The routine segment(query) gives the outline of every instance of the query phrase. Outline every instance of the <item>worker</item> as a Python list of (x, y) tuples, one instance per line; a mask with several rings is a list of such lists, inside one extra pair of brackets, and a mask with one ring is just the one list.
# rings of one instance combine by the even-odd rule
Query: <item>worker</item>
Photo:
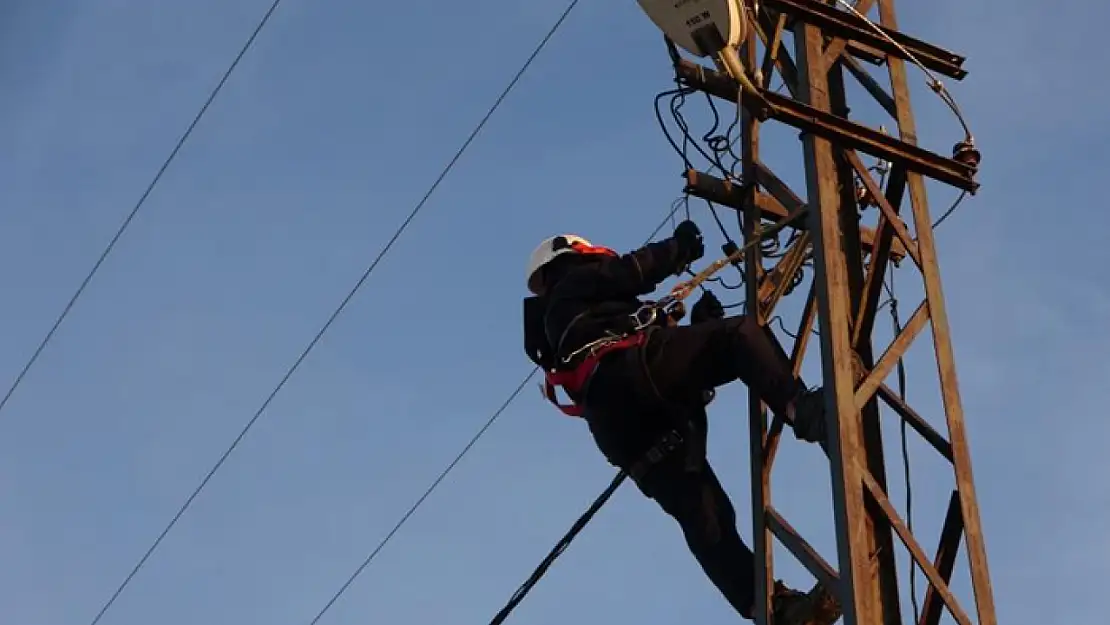
[[(705, 407), (717, 387), (739, 379), (791, 425), (797, 438), (824, 444), (825, 422), (820, 392), (808, 390), (793, 374), (789, 360), (771, 333), (746, 315), (726, 317), (723, 305), (709, 290), (692, 307), (689, 326), (678, 326), (674, 317), (653, 319), (651, 304), (638, 299), (704, 256), (704, 244), (698, 227), (690, 220), (679, 223), (671, 237), (623, 255), (571, 234), (548, 238), (533, 252), (527, 271), (527, 285), (533, 296), (525, 299), (525, 347), (531, 359), (547, 372), (546, 395), (565, 413), (584, 418), (599, 449), (610, 463), (630, 472), (639, 489), (679, 523), (691, 552), (714, 584), (739, 614), (754, 621), (755, 583), (754, 555), (737, 532), (734, 508), (705, 457), (708, 420)], [(776, 625), (829, 625), (841, 616), (834, 599), (820, 585), (807, 595), (776, 581), (771, 596)], [(682, 442), (660, 459), (657, 442), (674, 433)], [(559, 406), (552, 390), (559, 384), (574, 403)], [(647, 455), (657, 459), (644, 471), (632, 472)]]

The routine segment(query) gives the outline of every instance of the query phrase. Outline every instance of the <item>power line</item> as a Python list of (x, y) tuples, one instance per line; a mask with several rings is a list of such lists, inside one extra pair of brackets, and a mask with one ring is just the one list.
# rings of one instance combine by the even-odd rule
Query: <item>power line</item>
[(115, 246), (145, 203), (161, 179), (228, 80), (282, 1), (274, 0), (221, 78), (157, 172), (75, 292), (16, 378), (0, 402), (0, 411), (2, 411), (59, 328)]
[[(315, 625), (347, 590), (361, 573), (368, 567), (377, 556), (444, 480), (487, 432), (517, 397), (540, 369), (535, 366), (531, 371), (508, 396), (448, 465), (443, 470), (411, 507), (406, 511), (394, 526), (339, 588), (310, 622), (309, 625)], [(675, 201), (671, 206), (670, 211), (646, 239), (645, 244), (653, 239), (667, 224), (683, 204)]]
[[(448, 174), (537, 57), (581, 0), (573, 0), (537, 46), (433, 183), (324, 324), (290, 367), (248, 422), (191, 494), (92, 621), (89, 625), (95, 625), (123, 591), (217, 472), (241, 442), (266, 409), (353, 298)], [(275, 7), (281, 1), (275, 0)]]
[(509, 406), (519, 395), (539, 370), (536, 366), (503, 402), (499, 407), (401, 518), (334, 594), (311, 621), (309, 625), (315, 625), (344, 593), (356, 579), (370, 564), (425, 501), (438, 487), (447, 476), (462, 460)]

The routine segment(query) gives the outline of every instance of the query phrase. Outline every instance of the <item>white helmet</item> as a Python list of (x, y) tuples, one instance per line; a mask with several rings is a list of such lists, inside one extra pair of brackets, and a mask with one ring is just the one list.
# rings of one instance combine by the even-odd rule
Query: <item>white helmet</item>
[(615, 252), (607, 248), (594, 246), (585, 238), (572, 234), (563, 234), (546, 239), (539, 244), (532, 253), (527, 266), (526, 279), (528, 288), (533, 294), (540, 295), (543, 288), (541, 270), (559, 256), (570, 253), (585, 254), (599, 254), (615, 256)]

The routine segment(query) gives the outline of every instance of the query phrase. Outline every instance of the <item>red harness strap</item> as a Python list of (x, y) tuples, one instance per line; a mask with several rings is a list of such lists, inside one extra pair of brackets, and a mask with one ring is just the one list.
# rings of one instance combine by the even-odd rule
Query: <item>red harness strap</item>
[(555, 395), (555, 386), (561, 386), (569, 393), (578, 394), (584, 387), (594, 372), (602, 357), (611, 352), (641, 345), (645, 339), (644, 332), (638, 332), (631, 336), (605, 344), (593, 350), (576, 366), (572, 369), (567, 371), (546, 371), (543, 392), (544, 396), (561, 411), (565, 414), (572, 417), (581, 417), (583, 411), (582, 407), (575, 403), (567, 404), (559, 404)]

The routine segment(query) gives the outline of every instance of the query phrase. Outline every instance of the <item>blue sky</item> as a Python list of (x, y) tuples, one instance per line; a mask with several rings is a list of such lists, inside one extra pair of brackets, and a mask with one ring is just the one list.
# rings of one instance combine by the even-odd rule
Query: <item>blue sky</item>
[[(246, 421), (420, 196), (562, 8), (562, 2), (371, 3), (286, 1), (0, 419), (0, 622), (16, 625), (81, 625), (89, 621)], [(104, 625), (306, 624), (529, 369), (519, 341), (524, 260), (539, 238), (567, 229), (622, 249), (640, 243), (679, 192), (678, 163), (655, 126), (650, 100), (671, 78), (658, 34), (632, 1), (614, 5), (585, 0), (416, 222), (103, 621)], [(1100, 181), (1106, 169), (1105, 87), (1079, 73), (1106, 61), (1105, 52), (1088, 52), (1106, 8), (1018, 1), (1002, 7), (938, 0), (928, 8), (903, 3), (902, 29), (968, 55), (969, 80), (950, 86), (972, 123), (984, 155), (983, 190), (940, 230), (939, 243), (1000, 621), (1017, 625), (1098, 619), (1110, 547), (1102, 531), (1110, 517), (1106, 420), (1110, 301)], [(39, 0), (0, 7), (0, 208), (0, 282), (7, 296), (0, 318), (0, 381), (15, 376), (241, 44), (270, 0)], [(321, 623), (446, 623), (487, 621), (612, 475), (580, 424), (564, 418), (528, 389)], [(690, 558), (674, 523), (630, 487), (620, 492), (512, 618), (527, 625), (584, 621), (724, 623), (736, 619)], [(813, 449), (788, 444), (774, 478), (776, 504), (829, 557), (833, 556), (828, 477)], [(750, 538), (743, 389), (724, 391), (713, 410), (712, 459), (735, 498), (744, 535)], [(933, 549), (949, 476), (915, 443), (915, 514), (923, 545)], [(958, 127), (913, 74), (923, 144), (945, 152), (959, 138)], [(935, 414), (935, 388), (924, 342), (909, 360), (911, 403)], [(801, 191), (797, 135), (781, 130), (767, 157)], [(784, 554), (780, 574), (799, 586), (809, 580)], [(931, 190), (936, 211), (953, 193)], [(898, 479), (897, 447), (890, 447), (892, 482)], [(702, 228), (713, 227), (704, 209), (695, 205)]]

